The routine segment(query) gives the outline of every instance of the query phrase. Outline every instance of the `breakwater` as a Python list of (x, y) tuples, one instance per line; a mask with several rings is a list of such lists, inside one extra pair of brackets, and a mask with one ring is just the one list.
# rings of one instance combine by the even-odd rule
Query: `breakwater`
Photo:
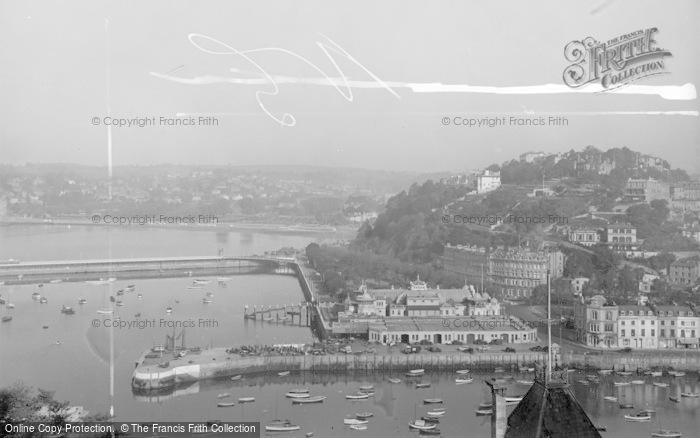
[(207, 379), (227, 377), (238, 375), (288, 371), (293, 372), (309, 371), (315, 373), (343, 373), (383, 371), (405, 372), (412, 369), (423, 369), (427, 371), (445, 371), (462, 369), (489, 370), (499, 367), (509, 371), (516, 371), (521, 366), (532, 366), (536, 362), (543, 362), (547, 359), (545, 353), (490, 353), (468, 354), (418, 354), (406, 355), (402, 354), (384, 355), (340, 355), (258, 356), (240, 356), (228, 354), (219, 348), (202, 352), (195, 363), (170, 364), (169, 368), (161, 368), (157, 366), (141, 366), (138, 362), (132, 377), (132, 386), (137, 389), (146, 390), (171, 387), (175, 385)]
[(113, 277), (124, 279), (170, 277), (219, 275), (269, 272), (291, 274), (299, 274), (295, 260), (269, 257), (251, 256), (231, 257), (190, 256), (188, 257), (118, 259), (102, 260), (79, 260), (0, 264), (0, 280), (7, 284), (22, 284), (43, 283), (55, 280), (68, 281), (82, 281)]
[(564, 363), (571, 367), (601, 369), (614, 369), (620, 371), (629, 371), (646, 370), (653, 367), (658, 368), (688, 371), (700, 371), (700, 350), (670, 350), (666, 351), (640, 352), (621, 353), (615, 352), (585, 353), (565, 352), (562, 357)]

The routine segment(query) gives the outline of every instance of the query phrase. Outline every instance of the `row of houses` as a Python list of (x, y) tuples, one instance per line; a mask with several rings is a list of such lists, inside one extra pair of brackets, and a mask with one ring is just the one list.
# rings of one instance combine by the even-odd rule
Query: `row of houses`
[(601, 295), (596, 295), (587, 300), (582, 297), (574, 303), (574, 323), (577, 341), (587, 346), (603, 348), (663, 349), (682, 348), (690, 348), (697, 349), (700, 344), (700, 317), (694, 308), (688, 306), (666, 305), (618, 305), (609, 302)]
[(493, 249), (467, 245), (460, 245), (454, 246), (446, 244), (442, 258), (444, 269), (449, 272), (460, 276), (470, 283), (479, 284), (485, 280), (496, 286), (502, 295), (515, 298), (531, 296), (532, 290), (540, 284), (546, 284), (548, 271), (552, 278), (562, 277), (566, 258), (564, 254), (558, 250), (546, 251), (535, 251), (528, 248), (515, 247), (511, 248), (498, 247)]

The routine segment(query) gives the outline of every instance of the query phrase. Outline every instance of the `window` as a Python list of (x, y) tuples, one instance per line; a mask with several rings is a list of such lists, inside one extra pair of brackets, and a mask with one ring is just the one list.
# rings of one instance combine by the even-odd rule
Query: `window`
[(675, 337), (675, 331), (674, 329), (670, 329), (670, 337), (673, 337), (671, 338)]
[(625, 321), (623, 320), (619, 323), (623, 326), (625, 325)]
[(641, 323), (641, 325), (645, 325), (646, 320), (642, 320)]
[(624, 337), (625, 337), (625, 329), (622, 329), (621, 332), (621, 336)]
[(661, 326), (664, 326), (665, 325), (665, 321), (663, 320), (661, 320), (660, 323)]
[(641, 329), (641, 336), (644, 337), (645, 337), (645, 329)]
[(635, 337), (635, 331), (633, 328), (631, 331), (631, 337)]
[(660, 329), (660, 335), (661, 337), (665, 337), (665, 329)]
[(655, 329), (651, 329), (651, 337), (655, 337)]

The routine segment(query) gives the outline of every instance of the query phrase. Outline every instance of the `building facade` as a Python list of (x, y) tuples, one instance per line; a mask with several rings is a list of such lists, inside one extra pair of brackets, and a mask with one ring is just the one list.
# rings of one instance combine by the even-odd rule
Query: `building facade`
[(653, 310), (646, 306), (623, 305), (619, 306), (618, 323), (618, 344), (622, 347), (628, 347), (637, 349), (648, 348), (658, 348), (657, 325), (657, 318)]
[(653, 200), (660, 199), (670, 201), (670, 187), (668, 183), (650, 178), (645, 180), (643, 179), (630, 179), (626, 183), (624, 195), (629, 201), (638, 201), (649, 202)]
[(694, 284), (700, 274), (700, 269), (699, 262), (697, 257), (678, 260), (672, 263), (669, 268), (669, 281), (673, 283), (688, 285)]
[(580, 228), (571, 230), (568, 237), (570, 242), (578, 244), (585, 246), (593, 246), (601, 242), (601, 237), (597, 230), (589, 228), (584, 227)]
[(606, 299), (602, 295), (597, 295), (585, 301), (582, 295), (579, 300), (574, 300), (574, 323), (577, 341), (583, 344), (591, 347), (610, 348), (617, 348), (618, 344), (617, 328), (618, 312), (618, 306), (612, 304), (608, 304)]

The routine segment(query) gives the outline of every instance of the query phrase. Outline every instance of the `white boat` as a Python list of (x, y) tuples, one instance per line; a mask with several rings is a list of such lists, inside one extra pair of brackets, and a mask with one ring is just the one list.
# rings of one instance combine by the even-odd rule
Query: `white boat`
[(137, 297), (138, 299), (142, 299), (143, 298), (142, 294), (138, 294)]
[(362, 431), (367, 430), (367, 426), (365, 425), (350, 425), (349, 427), (354, 430), (358, 430)]
[(119, 300), (117, 300), (116, 303), (117, 306), (124, 306), (124, 302)]
[(210, 280), (200, 279), (197, 279), (193, 280), (194, 285), (195, 284), (202, 285), (207, 285), (211, 283), (211, 281)]
[(632, 380), (632, 382), (630, 383), (637, 385), (646, 383), (642, 380)]
[(660, 377), (662, 376), (662, 372), (660, 371), (653, 371), (649, 374), (653, 377)]
[(444, 411), (434, 410), (436, 411), (430, 411), (426, 412), (426, 415), (429, 417), (436, 418), (444, 416), (447, 413)]
[(64, 280), (60, 279), (53, 279), (55, 280), (50, 280), (50, 283), (60, 283)]
[(218, 394), (217, 398), (221, 399), (222, 398), (230, 397), (232, 395), (229, 393), (220, 393), (222, 394)]
[(284, 377), (284, 376), (288, 376), (290, 373), (290, 371), (282, 371), (284, 372), (279, 372), (278, 375)]
[(374, 389), (374, 386), (372, 385), (363, 385), (362, 387), (361, 385), (359, 389), (362, 391), (368, 391)]
[(427, 388), (431, 386), (432, 385), (428, 382), (424, 382), (426, 383), (416, 383), (415, 386), (417, 388)]
[(423, 369), (412, 369), (414, 370), (409, 370), (409, 373), (418, 375), (420, 374), (424, 374), (425, 370)]
[(465, 374), (469, 374), (470, 372), (470, 370), (468, 369), (465, 369), (461, 370), (457, 370), (456, 373), (459, 374), (463, 375)]
[(365, 412), (361, 413), (356, 413), (356, 417), (360, 419), (363, 419), (372, 417), (375, 415), (371, 412)]
[(654, 438), (681, 438), (682, 436), (681, 432), (677, 431), (661, 430), (656, 432), (652, 432), (651, 437)]
[(390, 378), (387, 380), (391, 383), (395, 383), (393, 384), (399, 383), (402, 381), (399, 379)]
[(308, 398), (310, 397), (308, 393), (288, 393), (287, 392), (286, 397), (291, 398)]
[(253, 397), (240, 397), (242, 398), (238, 398), (238, 402), (241, 403), (245, 403), (254, 402), (255, 400), (255, 398)]
[(172, 312), (172, 307), (168, 307), (167, 309), (166, 307), (166, 312), (167, 314), (171, 314)]
[(368, 422), (368, 420), (358, 419), (350, 419), (346, 418), (345, 420), (344, 418), (344, 424), (349, 425), (358, 425), (367, 424)]
[(649, 421), (651, 420), (651, 416), (647, 414), (641, 415), (637, 414), (639, 415), (625, 415), (624, 417), (626, 421)]
[(367, 399), (369, 398), (369, 394), (365, 393), (364, 394), (346, 395), (346, 399), (350, 399), (354, 400), (361, 399)]
[(612, 369), (602, 369), (598, 371), (598, 374), (605, 375), (613, 373), (614, 370)]
[(632, 372), (626, 371), (620, 371), (615, 373), (618, 375), (623, 376), (631, 376), (632, 374)]
[(516, 404), (521, 402), (523, 398), (522, 396), (510, 397), (506, 396), (505, 398), (506, 400), (506, 404)]
[(476, 410), (476, 415), (482, 415), (480, 416), (487, 415), (493, 415), (493, 410), (490, 408), (481, 408)]
[(12, 303), (7, 303), (6, 306), (6, 308), (15, 308), (15, 305)]
[(203, 286), (190, 285), (186, 287), (188, 288), (186, 289), (193, 290), (199, 290), (203, 289)]
[(292, 389), (287, 392), (290, 393), (294, 393), (298, 394), (309, 393), (309, 389), (307, 388), (298, 388), (296, 389)]
[(665, 383), (658, 382), (653, 382), (652, 385), (659, 387), (661, 387), (665, 388), (669, 386), (669, 384)]
[(212, 302), (212, 300), (208, 298), (203, 298), (203, 302), (204, 304), (208, 304)]
[(683, 397), (695, 398), (700, 397), (700, 393), (681, 393), (680, 396)]
[(618, 398), (613, 396), (606, 396), (605, 395), (604, 400), (612, 402), (617, 402), (618, 400)]
[(433, 424), (429, 424), (427, 423), (423, 420), (418, 420), (418, 419), (413, 421), (409, 421), (409, 427), (414, 429), (423, 430), (428, 430), (435, 429), (437, 425)]
[(303, 398), (296, 398), (292, 400), (292, 403), (297, 404), (302, 404), (317, 403), (321, 402), (327, 398), (326, 396), (313, 396), (315, 397)]
[(104, 285), (112, 283), (117, 280), (115, 279), (117, 278), (110, 278), (106, 279), (103, 279), (90, 281), (86, 281), (87, 286), (88, 285)]
[(114, 309), (110, 308), (101, 308), (103, 309), (98, 309), (97, 312), (99, 314), (112, 314), (114, 311)]
[(668, 371), (669, 375), (671, 375), (675, 377), (681, 377), (685, 376), (686, 373), (681, 371)]
[(236, 404), (232, 402), (221, 402), (216, 405), (219, 407), (232, 407)]
[(234, 381), (236, 380), (240, 380), (242, 377), (242, 375), (237, 375), (235, 376), (234, 376), (230, 379)]
[(429, 398), (423, 400), (424, 404), (439, 404), (443, 403), (443, 400), (439, 398)]
[(275, 432), (282, 432), (295, 431), (300, 430), (300, 426), (296, 425), (292, 425), (291, 423), (280, 423), (278, 424), (272, 424), (268, 425), (265, 427), (266, 431)]
[(220, 282), (226, 282), (232, 280), (232, 278), (228, 277), (217, 277), (217, 281)]
[(81, 305), (87, 303), (87, 300), (83, 298), (79, 298), (78, 303)]
[(462, 384), (471, 383), (475, 380), (472, 378), (461, 377), (456, 379), (455, 380), (456, 384)]
[(46, 301), (48, 301), (46, 297), (41, 297), (40, 299), (40, 303), (42, 303), (43, 304), (48, 302)]
[(535, 381), (521, 380), (517, 380), (517, 383), (524, 385), (532, 385), (534, 382)]

